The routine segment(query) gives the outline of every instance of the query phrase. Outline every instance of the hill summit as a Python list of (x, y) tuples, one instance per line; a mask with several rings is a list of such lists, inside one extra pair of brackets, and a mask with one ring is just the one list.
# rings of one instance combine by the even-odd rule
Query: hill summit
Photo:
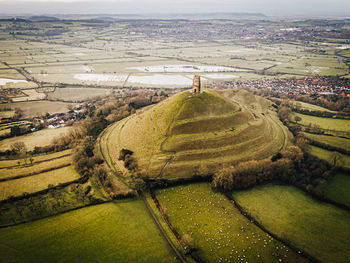
[(140, 169), (147, 173), (149, 177), (173, 179), (191, 177), (198, 167), (204, 165), (213, 170), (227, 163), (235, 163), (251, 159), (264, 159), (280, 151), (285, 145), (287, 141), (287, 132), (284, 127), (279, 121), (271, 103), (244, 90), (236, 90), (216, 91), (205, 88), (202, 93), (192, 96), (189, 91), (182, 92), (154, 106), (145, 109), (111, 126), (106, 132), (110, 159), (106, 161), (123, 171), (123, 163), (118, 160), (118, 152), (122, 149), (127, 149), (132, 151)]

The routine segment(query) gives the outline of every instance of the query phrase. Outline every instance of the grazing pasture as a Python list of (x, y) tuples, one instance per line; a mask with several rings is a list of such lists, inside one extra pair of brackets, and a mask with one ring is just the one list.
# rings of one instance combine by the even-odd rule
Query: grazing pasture
[(254, 189), (234, 192), (233, 197), (244, 209), (260, 223), (270, 231), (288, 241), (307, 252), (322, 262), (345, 262), (349, 259), (350, 255), (349, 249), (350, 243), (349, 237), (350, 233), (350, 212), (336, 207), (332, 205), (315, 200), (300, 190), (292, 186), (284, 186), (269, 184), (268, 185), (255, 187)]
[(72, 160), (71, 156), (68, 156), (60, 158), (49, 161), (38, 163), (33, 162), (32, 166), (29, 160), (28, 159), (24, 161), (24, 165), (27, 161), (27, 165), (23, 166), (19, 166), (8, 168), (0, 169), (0, 179), (11, 178), (11, 177), (22, 176), (40, 173), (41, 171), (53, 169), (56, 167), (61, 167), (67, 165), (69, 165), (72, 161)]
[(62, 102), (42, 101), (36, 101), (34, 102), (20, 102), (5, 104), (9, 107), (14, 108), (19, 108), (24, 111), (23, 112), (23, 117), (26, 118), (45, 115), (47, 113), (51, 113), (49, 114), (60, 112), (68, 112), (69, 110), (69, 105), (73, 106), (77, 104), (71, 103)]
[(72, 101), (76, 102), (91, 99), (100, 96), (102, 97), (107, 96), (112, 94), (112, 91), (108, 89), (104, 89), (96, 88), (97, 89), (89, 88), (58, 88), (53, 92), (48, 93), (48, 99), (51, 100), (55, 100)]
[(305, 133), (303, 133), (306, 137), (319, 142), (337, 147), (347, 150), (349, 150), (350, 148), (350, 139), (343, 138), (335, 136), (321, 135), (309, 133), (303, 132)]
[(74, 170), (73, 166), (70, 166), (58, 169), (47, 172), (45, 172), (35, 175), (18, 179), (9, 180), (9, 181), (0, 182), (0, 201), (8, 198), (11, 196), (19, 196), (25, 193), (32, 193), (40, 191), (46, 189), (50, 185), (56, 186), (60, 184), (72, 181), (80, 177), (78, 173)]
[(311, 124), (312, 126), (317, 124), (320, 128), (333, 130), (340, 131), (350, 132), (350, 122), (349, 120), (341, 119), (335, 119), (318, 117), (307, 115), (296, 113), (292, 113), (291, 116), (292, 116), (291, 120), (294, 121), (294, 117), (297, 116), (301, 118), (300, 124), (307, 126)]
[(184, 241), (188, 243), (190, 247), (195, 249), (200, 259), (206, 262), (235, 262), (239, 261), (250, 262), (307, 262), (307, 261), (273, 238), (264, 232), (242, 215), (228, 199), (224, 195), (212, 191), (210, 184), (205, 183), (174, 187), (156, 191), (156, 196), (170, 221)]
[(327, 198), (328, 198), (339, 203), (345, 204), (346, 205), (350, 207), (350, 191), (349, 193), (350, 185), (350, 176), (343, 173), (336, 173), (331, 179), (328, 187)]
[[(40, 162), (44, 162), (48, 161), (52, 159), (58, 159), (63, 157), (63, 156), (71, 154), (72, 150), (70, 149), (68, 149), (63, 151), (46, 154), (42, 154), (33, 156), (33, 165), (35, 165)], [(14, 166), (18, 166), (18, 161), (19, 161), (21, 166), (26, 166), (25, 161), (26, 159), (27, 161), (27, 165), (31, 164), (30, 163), (27, 156), (27, 158), (17, 159), (0, 160), (0, 169), (3, 168), (9, 168)]]
[(0, 111), (0, 118), (9, 118), (13, 117), (14, 113), (14, 111), (10, 110), (12, 111)]
[[(332, 155), (332, 151), (329, 151), (319, 147), (314, 146), (310, 146), (310, 148), (309, 153), (321, 159), (323, 159), (327, 161), (330, 161)], [(342, 158), (340, 162), (336, 165), (338, 166), (347, 167), (345, 168), (350, 168), (350, 157), (349, 155), (341, 154)]]
[(299, 101), (292, 101), (293, 108), (294, 107), (300, 107), (302, 109), (306, 109), (312, 111), (318, 111), (325, 112), (323, 111), (330, 112), (336, 113), (336, 111), (332, 111), (326, 108), (319, 106), (308, 103), (303, 102)]
[[(52, 129), (48, 128), (17, 137), (8, 138), (1, 141), (0, 142), (0, 150), (3, 151), (10, 149), (12, 144), (16, 142), (23, 142), (26, 146), (29, 151), (33, 150), (35, 146), (46, 146), (51, 144), (52, 140), (68, 133), (72, 128), (73, 127), (66, 126), (68, 127), (63, 127), (55, 129)], [(45, 140), (42, 139), (45, 138)]]
[(4, 262), (80, 262), (85, 261), (102, 262), (178, 262), (174, 254), (156, 226), (141, 200), (122, 200), (85, 208), (60, 215), (21, 225), (0, 229), (0, 253)]

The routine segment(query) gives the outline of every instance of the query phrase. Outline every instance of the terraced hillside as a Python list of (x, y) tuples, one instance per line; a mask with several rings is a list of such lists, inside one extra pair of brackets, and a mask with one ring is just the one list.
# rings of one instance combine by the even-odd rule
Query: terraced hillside
[(159, 104), (143, 110), (128, 118), (116, 123), (108, 128), (102, 136), (100, 149), (107, 162), (115, 169), (126, 172), (122, 161), (118, 160), (120, 150), (124, 148), (133, 151), (136, 159), (141, 170), (145, 170), (149, 176), (169, 179), (192, 176), (194, 170), (202, 164), (207, 165), (211, 170), (224, 163), (235, 163), (250, 159), (264, 159), (280, 151), (288, 142), (288, 132), (279, 121), (271, 103), (244, 90), (213, 91), (206, 89), (203, 93), (191, 97), (189, 91), (180, 93)]

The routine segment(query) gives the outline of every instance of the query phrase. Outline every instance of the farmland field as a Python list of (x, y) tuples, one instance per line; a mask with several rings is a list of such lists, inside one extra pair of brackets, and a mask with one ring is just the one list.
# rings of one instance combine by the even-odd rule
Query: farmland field
[(245, 218), (223, 194), (212, 192), (210, 184), (203, 183), (183, 186), (173, 187), (157, 191), (156, 195), (170, 221), (184, 240), (188, 240), (188, 242), (192, 248), (196, 248), (199, 256), (204, 262), (235, 262), (243, 259), (246, 262), (286, 262), (306, 262), (304, 259), (296, 254), (279, 242), (275, 240)]
[(251, 190), (235, 192), (233, 195), (234, 199), (252, 216), (269, 230), (279, 236), (287, 240), (296, 246), (303, 249), (316, 258), (323, 262), (346, 262), (350, 256), (349, 248), (350, 244), (348, 237), (350, 234), (350, 212), (335, 207), (329, 204), (320, 202), (313, 199), (297, 188), (290, 186), (282, 186), (270, 184), (265, 186), (258, 186)]
[(107, 89), (102, 89), (82, 88), (59, 88), (61, 89), (56, 89), (54, 92), (48, 93), (48, 99), (53, 100), (74, 101), (82, 101), (100, 96), (102, 97), (107, 95), (111, 95), (111, 91)]
[(306, 126), (310, 124), (312, 125), (317, 124), (320, 128), (341, 131), (350, 132), (350, 120), (338, 119), (324, 118), (307, 115), (297, 113), (293, 113), (292, 116), (292, 120), (294, 121), (294, 116), (298, 116), (302, 119), (299, 123)]
[(5, 104), (8, 106), (12, 108), (19, 108), (23, 110), (23, 114), (25, 118), (38, 116), (45, 115), (47, 112), (51, 114), (53, 113), (60, 112), (66, 112), (70, 109), (68, 109), (69, 105), (75, 106), (74, 105), (76, 104), (63, 102), (40, 101), (34, 101), (36, 102), (20, 102)]
[[(310, 148), (309, 153), (319, 158), (324, 160), (329, 161), (331, 156), (332, 152), (319, 147), (314, 146), (310, 146)], [(348, 155), (342, 154), (342, 160), (340, 164), (338, 165), (348, 168), (350, 168), (350, 156)]]
[(13, 117), (14, 113), (14, 111), (0, 111), (0, 118), (8, 118)]
[[(70, 149), (62, 151), (48, 154), (44, 154), (33, 156), (33, 162), (34, 166), (37, 162), (44, 162), (51, 159), (63, 157), (65, 155), (71, 154), (72, 150)], [(18, 166), (18, 160), (20, 163), (20, 165), (24, 165), (25, 163), (25, 158), (20, 159), (0, 160), (0, 168), (10, 167), (13, 166)], [(27, 160), (28, 165), (31, 162)]]
[(74, 170), (73, 166), (66, 167), (35, 175), (23, 178), (0, 182), (0, 201), (8, 198), (11, 196), (19, 196), (25, 193), (32, 193), (40, 191), (46, 189), (50, 184), (54, 186), (74, 180), (80, 177), (78, 173)]
[[(67, 126), (69, 127), (63, 127), (55, 129), (49, 129), (49, 128), (41, 130), (31, 133), (17, 137), (8, 138), (1, 141), (0, 142), (0, 150), (3, 151), (10, 149), (12, 144), (16, 142), (23, 142), (26, 146), (28, 151), (29, 150), (33, 150), (35, 146), (46, 146), (51, 144), (52, 140), (66, 134), (70, 131), (72, 127)], [(45, 140), (42, 139), (45, 138)]]
[(293, 107), (300, 106), (300, 108), (305, 109), (312, 111), (319, 111), (324, 112), (322, 111), (337, 113), (334, 111), (332, 111), (323, 107), (322, 107), (308, 103), (303, 102), (299, 101), (292, 101), (292, 105), (295, 106)]
[(0, 179), (17, 176), (23, 175), (27, 175), (40, 172), (41, 171), (49, 169), (52, 169), (59, 166), (69, 165), (72, 161), (71, 156), (66, 156), (68, 157), (64, 157), (57, 159), (53, 160), (39, 163), (37, 164), (33, 163), (33, 165), (29, 165), (30, 161), (26, 160), (29, 166), (25, 167), (23, 167), (19, 166), (10, 168), (0, 169)]
[(336, 202), (344, 204), (348, 206), (350, 206), (350, 191), (349, 193), (350, 185), (350, 176), (342, 173), (336, 173), (332, 179), (331, 177), (330, 183), (328, 187), (327, 197), (332, 200), (336, 201)]
[[(346, 60), (347, 50), (339, 50), (334, 43), (324, 43), (316, 49), (321, 52), (312, 53), (316, 45), (307, 45), (295, 38), (283, 43), (278, 42), (269, 44), (259, 41), (244, 40), (243, 38), (234, 39), (231, 35), (241, 31), (241, 21), (228, 21), (218, 23), (213, 19), (211, 26), (227, 26), (228, 30), (218, 36), (200, 35), (195, 34), (189, 40), (188, 36), (190, 31), (178, 32), (179, 35), (173, 35), (172, 31), (167, 31), (162, 34), (155, 34), (148, 24), (141, 24), (134, 22), (143, 29), (135, 33), (133, 23), (127, 22), (106, 24), (101, 28), (98, 22), (96, 27), (88, 27), (79, 21), (73, 22), (69, 25), (59, 22), (45, 24), (52, 29), (56, 27), (64, 28), (64, 32), (57, 35), (52, 39), (41, 38), (37, 41), (36, 33), (44, 30), (41, 26), (32, 36), (29, 30), (24, 35), (20, 34), (13, 39), (8, 39), (7, 31), (1, 40), (0, 61), (7, 64), (0, 64), (1, 68), (0, 75), (3, 79), (16, 79), (24, 81), (24, 76), (9, 67), (22, 68), (38, 81), (71, 85), (92, 85), (121, 87), (125, 85), (129, 87), (153, 87), (158, 88), (187, 87), (191, 85), (191, 74), (199, 74), (203, 76), (203, 81), (219, 79), (268, 79), (272, 76), (257, 74), (256, 70), (267, 70), (280, 73), (275, 78), (294, 76), (300, 78), (310, 75), (344, 75), (348, 75)], [(161, 21), (151, 25), (158, 28), (169, 27), (183, 28), (188, 26), (186, 21)], [(212, 27), (199, 23), (200, 28), (199, 32), (216, 32)], [(36, 87), (33, 82), (12, 84), (19, 88)], [(68, 91), (62, 91), (57, 87), (57, 94), (51, 95), (53, 98), (66, 97)], [(247, 21), (245, 26), (254, 28), (252, 32), (256, 31), (255, 25)], [(267, 25), (265, 20), (260, 26)], [(268, 23), (273, 28), (277, 25)], [(32, 24), (25, 27), (32, 28)]]
[(343, 138), (334, 136), (321, 135), (308, 133), (303, 133), (306, 137), (319, 142), (331, 145), (337, 147), (347, 150), (349, 150), (350, 148), (350, 139)]
[(124, 200), (81, 209), (71, 212), (30, 223), (20, 225), (3, 229), (0, 229), (0, 253), (4, 262), (80, 262), (84, 261), (103, 262), (177, 262), (175, 256), (157, 228), (141, 200)]

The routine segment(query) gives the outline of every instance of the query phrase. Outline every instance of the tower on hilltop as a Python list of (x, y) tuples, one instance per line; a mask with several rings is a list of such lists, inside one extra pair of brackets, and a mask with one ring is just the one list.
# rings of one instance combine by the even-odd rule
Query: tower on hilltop
[(201, 91), (201, 86), (200, 77), (199, 75), (195, 75), (193, 81), (192, 92), (193, 96), (195, 94), (199, 94)]

